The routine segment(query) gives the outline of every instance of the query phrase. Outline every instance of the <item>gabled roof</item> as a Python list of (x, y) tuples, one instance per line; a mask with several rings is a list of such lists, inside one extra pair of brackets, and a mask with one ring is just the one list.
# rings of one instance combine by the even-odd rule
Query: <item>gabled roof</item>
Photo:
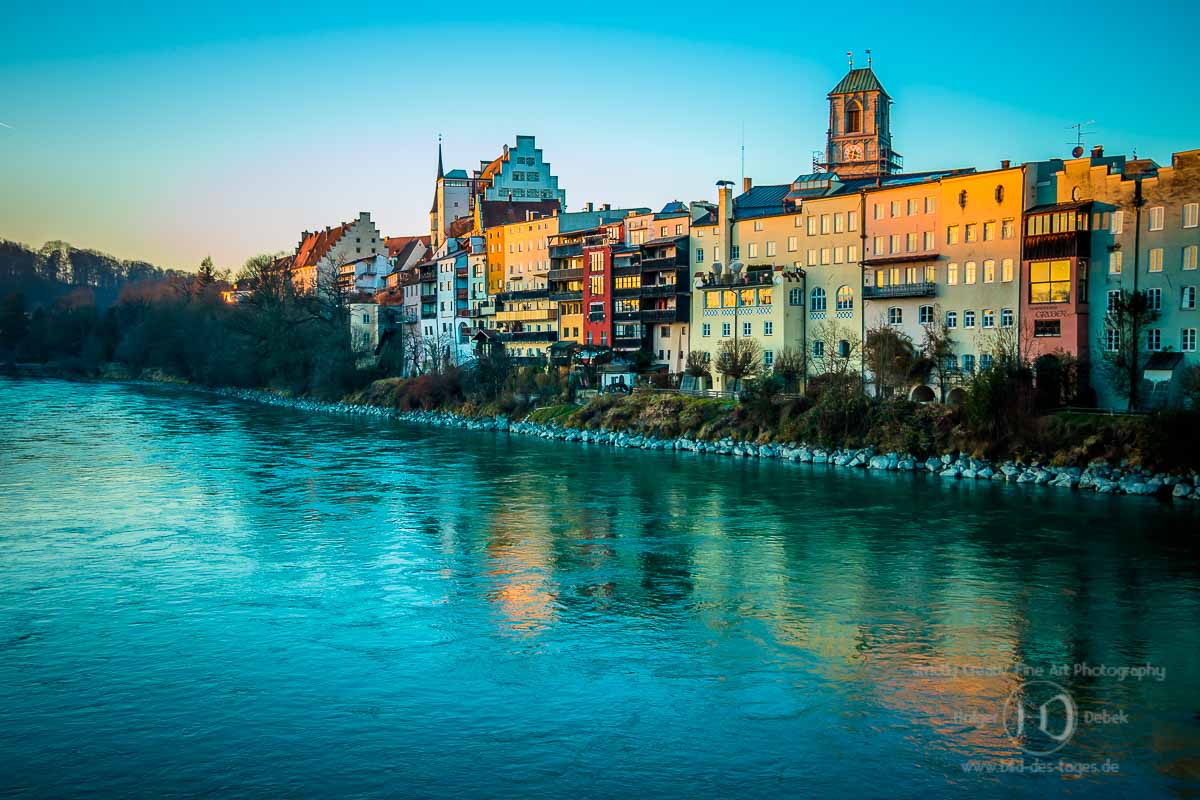
[(665, 214), (686, 213), (687, 211), (685, 204), (680, 201), (673, 201), (666, 204), (660, 213)]
[(386, 237), (384, 241), (389, 257), (397, 259), (401, 261), (405, 260), (418, 245), (422, 244), (428, 249), (430, 245), (430, 236), (408, 236)]
[(858, 69), (851, 69), (841, 81), (830, 91), (830, 95), (844, 94), (871, 91), (877, 91), (888, 96), (871, 67)]
[(778, 213), (784, 210), (784, 201), (792, 187), (789, 183), (780, 185), (770, 185), (754, 186), (748, 191), (734, 198), (733, 203), (735, 219)]
[(485, 200), (477, 201), (482, 203), (480, 214), (483, 229), (512, 223), (525, 221), (528, 212), (532, 212), (536, 216), (550, 216), (560, 209), (559, 201), (553, 199), (533, 201)]
[(350, 227), (352, 223), (344, 223), (336, 227), (317, 232), (307, 233), (300, 243), (292, 262), (293, 268), (317, 266)]
[(450, 223), (447, 235), (451, 238), (456, 238), (468, 235), (474, 228), (474, 217), (469, 215), (467, 216), (458, 218)]

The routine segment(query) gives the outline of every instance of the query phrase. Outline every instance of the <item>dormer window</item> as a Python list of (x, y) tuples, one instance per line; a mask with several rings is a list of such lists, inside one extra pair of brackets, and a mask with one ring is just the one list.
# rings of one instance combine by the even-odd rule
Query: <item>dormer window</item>
[(845, 123), (845, 133), (851, 133), (862, 132), (862, 105), (856, 100), (851, 100), (846, 104)]

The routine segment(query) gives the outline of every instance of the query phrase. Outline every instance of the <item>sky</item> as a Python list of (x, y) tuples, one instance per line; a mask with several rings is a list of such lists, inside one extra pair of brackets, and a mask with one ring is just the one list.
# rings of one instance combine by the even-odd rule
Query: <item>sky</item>
[(234, 270), (253, 254), (294, 250), (302, 231), (340, 223), (368, 210), (386, 236), (427, 233), (439, 133), (444, 137), (446, 168), (476, 168), (521, 134), (533, 134), (574, 210), (589, 202), (658, 208), (670, 200), (715, 199), (715, 181), (742, 178), (741, 145), (745, 145), (745, 173), (757, 183), (783, 183), (811, 170), (812, 153), (825, 145), (828, 92), (847, 70), (847, 50), (861, 67), (870, 47), (878, 77), (893, 98), (893, 143), (910, 171), (1064, 157), (1074, 142), (1073, 123), (1088, 122), (1085, 144), (1168, 163), (1172, 152), (1200, 147), (1200, 88), (1195, 63), (1200, 4), (1166, 0), (1133, 17), (1127, 3), (888, 4), (867, 0), (816, 10), (810, 5), (499, 3), (391, 4), (241, 3), (83, 2), (0, 0), (4, 47), (0, 49), (0, 237), (37, 245), (55, 239), (165, 266), (195, 268), (206, 255)]

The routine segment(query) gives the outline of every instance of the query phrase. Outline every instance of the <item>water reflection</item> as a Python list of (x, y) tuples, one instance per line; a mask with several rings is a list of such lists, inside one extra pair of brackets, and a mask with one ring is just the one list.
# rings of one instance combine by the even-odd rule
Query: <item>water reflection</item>
[[(1046, 490), (685, 455), (641, 453), (300, 414), (167, 390), (9, 381), (0, 388), (0, 488), (6, 498), (0, 555), (0, 761), (27, 765), (0, 784), (59, 794), (130, 791), (119, 765), (128, 746), (140, 747), (147, 765), (183, 769), (198, 788), (300, 779), (315, 791), (492, 794), (629, 793), (664, 796), (701, 792), (774, 797), (836, 790), (854, 796), (886, 784), (898, 796), (930, 796), (982, 785), (1010, 795), (1042, 796), (1070, 783), (1108, 796), (1179, 794), (1196, 783), (1200, 744), (1200, 598), (1193, 510), (1169, 511), (1149, 500), (1100, 498)], [(1068, 746), (1073, 760), (1118, 759), (1123, 777), (994, 776), (984, 780), (963, 774), (963, 760), (1021, 757), (1020, 746), (995, 719), (1008, 697), (1039, 671), (1078, 663), (1162, 666), (1167, 679), (1135, 681), (1079, 673), (1058, 677), (1083, 712), (1126, 709), (1128, 724), (1082, 726)], [(76, 741), (86, 721), (101, 721), (90, 748), (68, 755), (51, 740)], [(309, 757), (266, 772), (272, 753), (296, 753), (301, 734)], [(171, 719), (190, 718), (191, 746), (184, 748)], [(353, 752), (333, 746), (353, 735)]]

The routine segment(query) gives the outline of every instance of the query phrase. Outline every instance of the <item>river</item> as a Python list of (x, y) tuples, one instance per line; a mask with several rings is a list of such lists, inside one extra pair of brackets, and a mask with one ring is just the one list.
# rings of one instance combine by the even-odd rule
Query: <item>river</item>
[(676, 453), (629, 451), (294, 411), (170, 388), (0, 378), (0, 797), (274, 796), (515, 797), (944, 797), (1183, 797), (1200, 789), (1200, 510), (1138, 498)]

